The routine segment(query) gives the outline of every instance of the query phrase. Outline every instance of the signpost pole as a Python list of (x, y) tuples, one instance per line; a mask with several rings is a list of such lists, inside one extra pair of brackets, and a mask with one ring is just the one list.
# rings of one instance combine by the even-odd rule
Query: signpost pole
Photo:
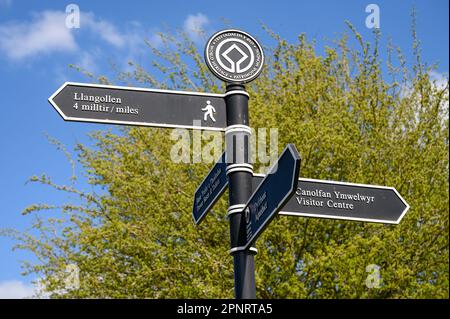
[(248, 104), (248, 94), (245, 90), (244, 86), (240, 84), (229, 84), (227, 87), (226, 102), (227, 116), (227, 127), (225, 132), (227, 164), (227, 170), (229, 190), (229, 202), (228, 215), (230, 223), (230, 238), (231, 246), (230, 253), (233, 257), (234, 261), (235, 293), (235, 299), (256, 299), (254, 263), (254, 256), (256, 253), (256, 248), (242, 249), (245, 243), (246, 237), (246, 223), (243, 214), (243, 208), (250, 197), (252, 193), (252, 181), (253, 171), (250, 163), (250, 151), (249, 149), (251, 132), (249, 127)]

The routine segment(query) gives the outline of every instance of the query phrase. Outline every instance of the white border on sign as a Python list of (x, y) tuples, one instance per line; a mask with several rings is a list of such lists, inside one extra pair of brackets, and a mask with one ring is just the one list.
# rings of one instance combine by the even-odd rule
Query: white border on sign
[[(370, 222), (388, 224), (399, 224), (402, 219), (408, 210), (409, 210), (410, 206), (399, 193), (394, 187), (364, 184), (353, 183), (341, 182), (326, 180), (322, 180), (303, 178), (299, 178), (299, 181), (312, 182), (330, 184), (335, 184), (347, 186), (353, 186), (369, 188), (373, 188), (389, 190), (393, 190), (399, 198), (406, 206), (404, 210), (400, 216), (396, 221), (365, 218), (351, 217), (317, 214), (301, 213), (297, 212), (281, 211), (279, 213), (280, 215), (293, 216), (325, 218), (330, 219), (348, 220), (355, 221)], [(253, 174), (253, 176), (265, 178), (265, 174)]]
[[(217, 97), (223, 98), (230, 94), (225, 93), (225, 94), (210, 93), (196, 92), (182, 91), (172, 90), (154, 89), (131, 87), (117, 86), (97, 84), (92, 84), (72, 82), (65, 82), (60, 88), (49, 97), (48, 101), (65, 121), (74, 121), (95, 123), (104, 124), (121, 124), (139, 126), (144, 126), (168, 128), (176, 128), (195, 129), (217, 131), (225, 131), (226, 127), (220, 128), (216, 127), (185, 125), (166, 124), (147, 122), (135, 122), (115, 120), (94, 119), (90, 119), (75, 117), (70, 117), (65, 115), (54, 101), (54, 99), (65, 87), (70, 85), (87, 87), (111, 89), (146, 92), (161, 93), (172, 94), (196, 96)], [(233, 94), (235, 93), (229, 92), (227, 92)]]

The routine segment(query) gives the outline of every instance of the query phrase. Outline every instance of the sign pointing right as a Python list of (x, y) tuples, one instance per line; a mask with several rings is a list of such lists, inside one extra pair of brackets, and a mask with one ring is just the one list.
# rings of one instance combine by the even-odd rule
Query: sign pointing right
[[(393, 224), (398, 224), (409, 209), (409, 205), (402, 197), (395, 188), (383, 186), (359, 184), (348, 183), (332, 181), (299, 178), (295, 195), (281, 208), (280, 215), (311, 217), (336, 219)], [(265, 175), (257, 174), (253, 178), (253, 188), (257, 187), (262, 181)]]

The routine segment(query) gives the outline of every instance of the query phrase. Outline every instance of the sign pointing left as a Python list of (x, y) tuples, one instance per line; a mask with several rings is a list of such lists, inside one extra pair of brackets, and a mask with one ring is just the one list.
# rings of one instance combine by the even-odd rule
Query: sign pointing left
[(269, 223), (276, 215), (286, 203), (294, 194), (297, 188), (301, 160), (297, 150), (293, 144), (288, 144), (279, 158), (276, 164), (271, 168), (266, 176), (257, 187), (254, 191), (243, 210), (246, 224), (246, 235), (244, 249), (248, 249)]
[(133, 125), (157, 127), (197, 129), (224, 131), (226, 126), (226, 113), (225, 94), (220, 94), (165, 90), (78, 83), (66, 82), (49, 98), (49, 102), (66, 121), (77, 121), (99, 123)]
[(202, 182), (195, 192), (193, 210), (192, 214), (195, 224), (199, 224), (201, 221), (226, 189), (228, 182), (226, 172), (226, 153), (224, 152), (211, 170)]

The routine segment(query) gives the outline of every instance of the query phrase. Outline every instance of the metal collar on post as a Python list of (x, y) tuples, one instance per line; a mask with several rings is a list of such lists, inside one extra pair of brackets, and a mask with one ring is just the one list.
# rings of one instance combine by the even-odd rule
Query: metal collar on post
[(249, 99), (249, 95), (246, 91), (242, 90), (230, 90), (225, 93), (225, 96), (228, 96), (236, 94), (244, 95), (248, 97)]
[(230, 217), (230, 215), (234, 214), (241, 213), (245, 207), (245, 204), (239, 204), (230, 206), (229, 207), (227, 211), (227, 216)]
[(240, 124), (234, 124), (236, 125), (231, 125), (226, 127), (225, 130), (225, 135), (232, 133), (242, 132), (251, 135), (252, 133), (251, 129), (249, 126)]
[[(248, 251), (244, 248), (246, 247), (234, 247), (229, 250), (229, 254), (232, 255), (236, 253), (237, 252), (244, 251)], [(249, 251), (253, 254), (256, 255), (258, 251), (257, 248), (253, 247), (251, 247), (247, 250)]]
[(227, 165), (226, 174), (228, 175), (234, 172), (238, 172), (240, 171), (247, 172), (253, 174), (253, 167), (251, 164), (243, 163), (241, 164), (231, 164)]

